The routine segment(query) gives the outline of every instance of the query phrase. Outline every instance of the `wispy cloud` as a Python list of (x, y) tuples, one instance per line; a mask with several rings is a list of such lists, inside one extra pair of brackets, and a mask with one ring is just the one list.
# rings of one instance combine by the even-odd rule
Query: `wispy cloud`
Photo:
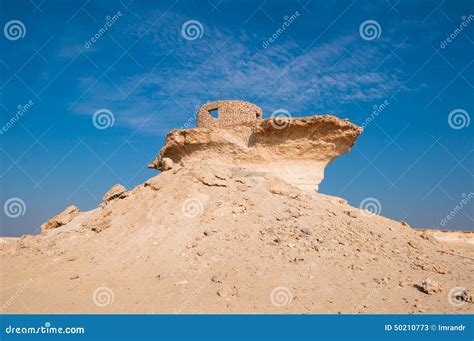
[[(253, 101), (263, 107), (267, 115), (277, 108), (289, 108), (294, 115), (307, 115), (316, 110), (320, 112), (330, 112), (342, 104), (354, 101), (373, 101), (387, 98), (391, 92), (405, 88), (401, 75), (384, 70), (383, 63), (392, 47), (389, 41), (372, 44), (362, 41), (356, 32), (352, 35), (339, 37), (331, 41), (315, 45), (306, 52), (291, 39), (281, 39), (269, 48), (263, 49), (260, 42), (266, 37), (250, 37), (245, 30), (238, 32), (228, 32), (203, 22), (204, 34), (200, 40), (188, 41), (181, 36), (181, 24), (190, 19), (173, 13), (154, 12), (147, 21), (129, 25), (124, 31), (133, 40), (141, 38), (149, 45), (148, 53), (153, 57), (153, 61), (144, 64), (145, 71), (122, 76), (111, 85), (108, 79), (103, 79), (89, 89), (83, 99), (74, 106), (76, 111), (89, 114), (94, 110), (93, 104), (100, 98), (105, 100), (119, 112), (116, 123), (135, 128), (152, 131), (176, 127), (176, 121), (184, 122), (193, 115), (198, 105), (210, 100), (238, 98)], [(148, 120), (153, 115), (159, 115), (160, 120)]]

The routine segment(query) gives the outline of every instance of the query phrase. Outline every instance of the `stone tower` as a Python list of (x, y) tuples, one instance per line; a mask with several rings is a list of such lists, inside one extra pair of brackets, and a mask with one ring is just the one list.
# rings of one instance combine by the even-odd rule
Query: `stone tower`
[(256, 105), (248, 102), (237, 100), (221, 100), (219, 101), (209, 102), (200, 107), (197, 113), (197, 128), (222, 128), (242, 125), (255, 127), (258, 122), (262, 120), (262, 109)]

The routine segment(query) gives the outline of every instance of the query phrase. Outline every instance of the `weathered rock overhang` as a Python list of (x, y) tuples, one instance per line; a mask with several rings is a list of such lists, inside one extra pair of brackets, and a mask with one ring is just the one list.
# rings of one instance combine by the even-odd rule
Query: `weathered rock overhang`
[(298, 118), (281, 118), (277, 121), (273, 118), (266, 119), (257, 123), (254, 127), (242, 126), (222, 128), (198, 128), (182, 130), (173, 130), (167, 136), (165, 145), (161, 150), (157, 157), (148, 167), (164, 171), (169, 169), (171, 164), (191, 165), (196, 162), (209, 162), (244, 168), (255, 171), (268, 173), (282, 178), (291, 184), (303, 189), (312, 191), (317, 190), (324, 177), (324, 170), (327, 165), (339, 156), (349, 151), (362, 131), (361, 127), (356, 126), (345, 119), (340, 119), (331, 115), (322, 115)]

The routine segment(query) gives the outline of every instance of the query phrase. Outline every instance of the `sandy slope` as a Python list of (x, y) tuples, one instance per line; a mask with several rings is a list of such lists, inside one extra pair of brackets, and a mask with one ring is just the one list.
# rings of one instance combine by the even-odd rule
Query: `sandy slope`
[[(126, 197), (112, 199), (95, 210), (81, 213), (67, 224), (38, 235), (0, 242), (2, 273), (1, 299), (3, 312), (15, 313), (474, 313), (473, 303), (455, 301), (459, 306), (450, 305), (449, 294), (452, 287), (472, 288), (473, 282), (474, 247), (471, 243), (459, 250), (451, 243), (438, 241), (429, 234), (417, 232), (405, 225), (347, 205), (344, 200), (304, 191), (270, 175), (209, 163), (202, 162), (191, 167), (173, 167), (127, 193)], [(434, 280), (444, 287), (442, 291), (429, 295), (416, 288), (426, 277)]]

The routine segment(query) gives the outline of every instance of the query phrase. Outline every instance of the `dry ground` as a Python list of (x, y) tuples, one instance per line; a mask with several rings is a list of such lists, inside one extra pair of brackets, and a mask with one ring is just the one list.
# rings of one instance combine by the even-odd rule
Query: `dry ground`
[[(415, 231), (407, 225), (351, 207), (342, 199), (306, 192), (271, 176), (203, 163), (201, 168), (178, 168), (162, 173), (127, 193), (126, 198), (115, 198), (92, 211), (81, 213), (69, 223), (36, 236), (26, 236), (20, 239), (3, 239), (1, 246), (2, 283), (0, 293), (3, 312), (10, 313), (382, 313), (474, 313), (474, 304), (462, 301), (450, 302), (449, 292), (454, 286), (472, 290), (473, 283), (474, 245), (468, 242), (459, 244), (438, 240), (428, 233)], [(417, 288), (428, 277), (442, 286), (442, 291), (428, 295)]]

